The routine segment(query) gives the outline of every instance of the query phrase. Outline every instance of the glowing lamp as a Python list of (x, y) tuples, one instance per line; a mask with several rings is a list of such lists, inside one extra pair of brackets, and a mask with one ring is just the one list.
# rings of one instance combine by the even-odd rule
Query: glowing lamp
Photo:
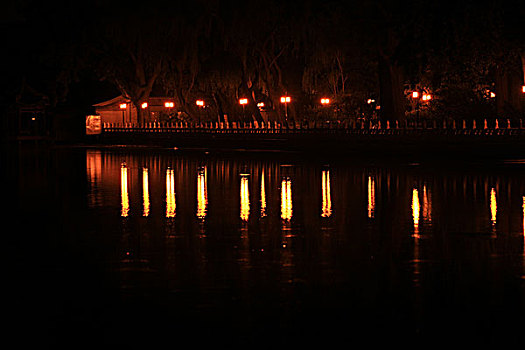
[(197, 106), (203, 107), (204, 105), (204, 101), (202, 100), (197, 100), (196, 103)]
[(242, 98), (240, 99), (239, 100), (239, 104), (244, 105), (248, 103), (248, 99), (246, 98)]
[(522, 93), (525, 93), (525, 85), (523, 85), (522, 88)]
[(325, 105), (330, 104), (330, 99), (328, 98), (322, 98), (321, 100), (321, 104)]
[(422, 100), (424, 101), (428, 101), (431, 100), (431, 95), (429, 94), (423, 94), (422, 96)]
[(373, 99), (368, 99), (367, 102), (369, 104), (373, 103), (376, 101)]
[(419, 98), (419, 92), (415, 91), (413, 91), (412, 94), (412, 98)]
[(493, 92), (490, 92), (490, 96), (491, 98), (495, 98), (496, 96), (497, 95)]
[(258, 105), (256, 106), (260, 107), (264, 107), (265, 106), (264, 102), (260, 102), (256, 104)]
[(142, 103), (141, 108), (144, 109), (148, 107), (148, 103), (147, 102), (143, 102), (145, 103)]
[(280, 102), (283, 103), (287, 103), (291, 102), (291, 98), (288, 96), (283, 96), (280, 98)]
[(127, 104), (125, 103), (121, 103), (119, 106), (120, 109), (126, 109), (127, 108)]
[(174, 106), (174, 102), (165, 102), (164, 105), (166, 108), (173, 108)]

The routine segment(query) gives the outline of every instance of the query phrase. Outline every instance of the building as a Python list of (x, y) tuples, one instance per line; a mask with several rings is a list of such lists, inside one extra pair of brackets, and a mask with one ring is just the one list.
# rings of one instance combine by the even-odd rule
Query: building
[[(134, 124), (138, 122), (137, 115), (137, 108), (132, 104), (130, 100), (122, 96), (117, 97), (94, 105), (96, 114), (101, 116), (101, 122), (117, 124), (130, 123)], [(143, 122), (157, 122), (170, 120), (170, 116), (176, 115), (178, 110), (175, 106), (175, 102), (172, 98), (162, 97), (150, 97), (147, 101), (143, 102), (141, 106), (143, 110)]]

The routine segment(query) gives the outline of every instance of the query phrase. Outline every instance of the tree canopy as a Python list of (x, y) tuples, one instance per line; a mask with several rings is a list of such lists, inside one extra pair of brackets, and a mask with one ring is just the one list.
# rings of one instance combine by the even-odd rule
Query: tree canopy
[[(311, 117), (353, 118), (377, 114), (384, 120), (402, 120), (410, 117), (411, 105), (407, 93), (415, 89), (432, 93), (432, 103), (425, 107), (428, 114), (437, 118), (474, 117), (482, 111), (490, 115), (521, 116), (524, 112), (521, 87), (524, 83), (525, 35), (522, 26), (525, 4), (521, 1), (464, 1), (453, 3), (416, 0), (371, 0), (293, 1), (259, 0), (250, 1), (220, 0), (154, 1), (131, 6), (127, 3), (98, 1), (76, 2), (56, 1), (44, 4), (28, 0), (9, 10), (12, 15), (1, 20), (10, 53), (3, 68), (8, 84), (4, 88), (3, 101), (13, 100), (29, 87), (55, 106), (68, 98), (70, 85), (82, 83), (82, 77), (89, 76), (108, 83), (137, 106), (153, 94), (172, 96), (187, 116), (196, 115), (195, 99), (205, 99), (210, 111), (207, 116), (216, 120), (228, 115), (232, 118), (244, 118), (238, 98), (248, 98), (247, 115), (260, 120), (262, 110), (275, 120), (282, 120), (284, 112), (279, 100), (284, 94), (294, 97), (287, 110), (291, 118), (300, 120)], [(321, 97), (330, 97), (333, 106), (325, 108), (318, 103)], [(265, 109), (257, 108), (259, 102), (264, 102)]]

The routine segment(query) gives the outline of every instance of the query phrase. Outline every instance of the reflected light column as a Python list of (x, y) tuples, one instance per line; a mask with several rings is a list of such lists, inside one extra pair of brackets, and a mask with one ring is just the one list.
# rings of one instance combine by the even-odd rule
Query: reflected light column
[[(523, 196), (522, 199), (523, 218), (523, 265), (525, 269), (525, 196)], [(522, 277), (525, 278), (525, 275)]]
[(102, 161), (102, 157), (100, 151), (96, 151), (88, 150), (86, 153), (87, 171), (88, 177), (88, 181), (90, 185), (90, 191), (88, 196), (89, 202), (89, 206), (93, 207), (100, 203), (101, 201), (98, 190), (99, 183), (101, 176)]
[(497, 205), (496, 196), (496, 192), (494, 188), (491, 188), (490, 198), (490, 202), (491, 220), (493, 228), (495, 230), (497, 211)]
[(207, 170), (204, 166), (203, 169), (199, 170), (197, 177), (197, 211), (196, 216), (201, 220), (205, 218), (207, 210)]
[(370, 218), (374, 218), (375, 210), (375, 181), (373, 177), (369, 176), (368, 179), (368, 217)]
[(329, 171), (325, 170), (327, 171), (322, 171), (322, 212), (321, 216), (324, 217), (330, 217), (332, 213), (331, 195), (330, 184), (330, 176)]
[(248, 221), (249, 216), (250, 212), (249, 189), (249, 184), (248, 177), (246, 176), (241, 176), (240, 195), (240, 216), (243, 221)]
[(423, 189), (423, 198), (422, 213), (422, 217), (423, 221), (429, 224), (432, 222), (432, 206), (431, 197), (427, 190), (427, 188), (424, 184)]
[(265, 186), (264, 171), (263, 169), (261, 176), (261, 217), (265, 217), (266, 215), (266, 201)]
[(413, 233), (414, 241), (413, 261), (414, 267), (414, 276), (413, 281), (417, 287), (419, 286), (420, 264), (421, 260), (420, 259), (419, 238), (420, 240), (419, 229), (420, 205), (419, 200), (418, 191), (415, 187), (412, 192), (412, 211), (414, 230), (414, 235)]
[(166, 171), (166, 217), (169, 218), (175, 217), (176, 213), (176, 204), (175, 191), (174, 170), (169, 168)]
[(419, 227), (420, 209), (420, 205), (419, 200), (418, 191), (415, 187), (412, 192), (412, 211), (414, 230), (414, 237), (419, 238)]
[(287, 221), (291, 220), (293, 211), (292, 206), (292, 198), (291, 181), (288, 177), (282, 179), (281, 186), (281, 218)]
[(144, 167), (142, 175), (143, 175), (143, 216), (147, 217), (148, 215), (149, 217), (150, 208), (149, 187), (149, 183), (148, 168)]
[(121, 163), (121, 172), (120, 176), (121, 182), (121, 216), (126, 218), (129, 214), (129, 203), (128, 182), (128, 171), (127, 167), (125, 163)]

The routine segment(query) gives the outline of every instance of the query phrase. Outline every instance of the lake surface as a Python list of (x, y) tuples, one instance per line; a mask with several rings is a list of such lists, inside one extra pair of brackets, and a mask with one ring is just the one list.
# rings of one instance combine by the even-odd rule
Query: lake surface
[(128, 348), (181, 347), (190, 341), (193, 346), (274, 346), (317, 345), (321, 346), (386, 345), (524, 345), (525, 307), (525, 162), (503, 161), (488, 164), (440, 161), (337, 158), (311, 158), (295, 154), (244, 152), (223, 154), (201, 151), (66, 148), (40, 151), (26, 151), (5, 158), (7, 178), (3, 230), (7, 242), (8, 316), (18, 342), (57, 347), (80, 348), (108, 344)]

